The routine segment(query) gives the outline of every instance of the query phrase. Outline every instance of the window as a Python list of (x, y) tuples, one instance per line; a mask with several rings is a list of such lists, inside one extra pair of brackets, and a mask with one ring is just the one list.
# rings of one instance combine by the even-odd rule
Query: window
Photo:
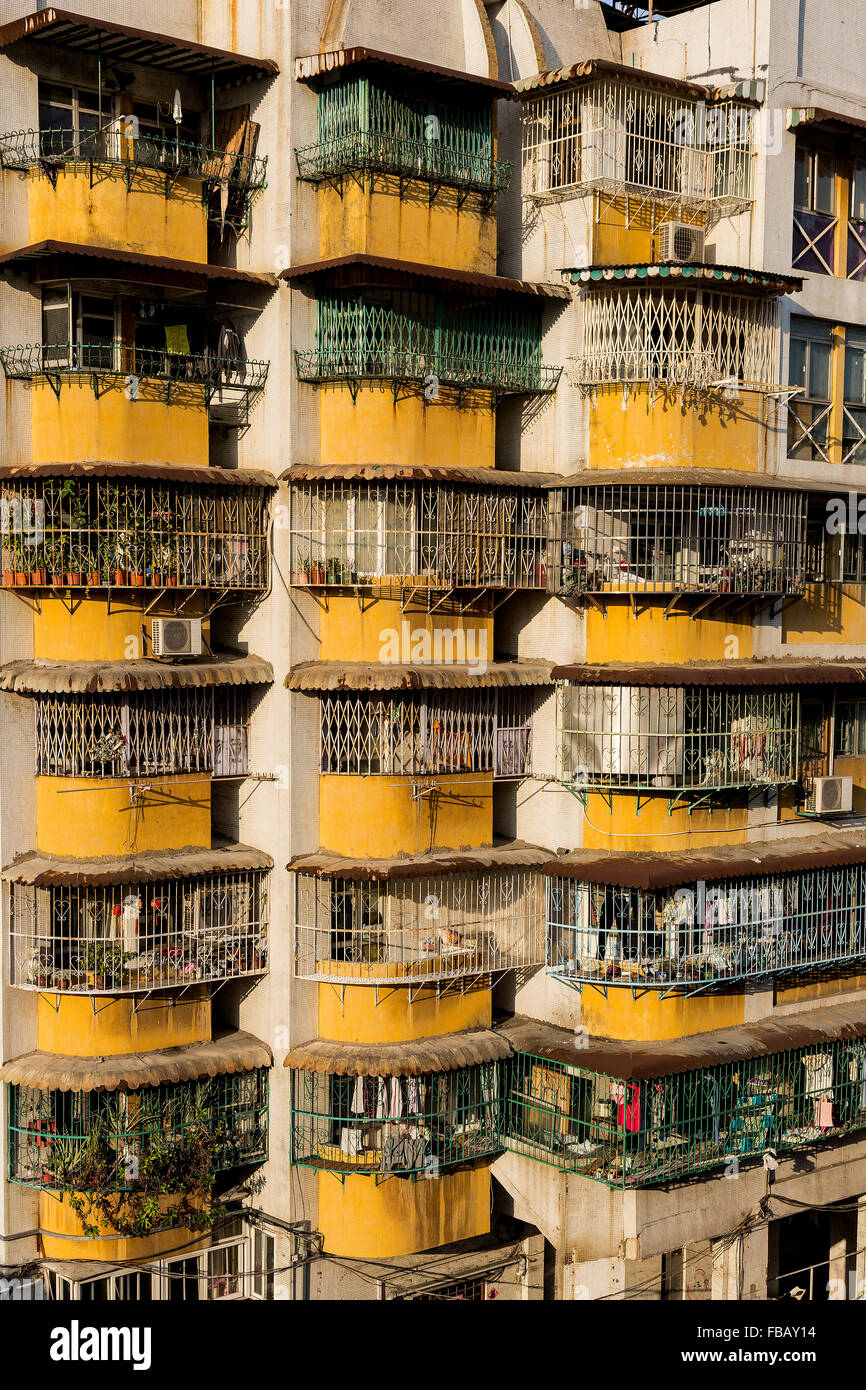
[(845, 357), (843, 425), (843, 463), (866, 463), (866, 333), (850, 329), (846, 332)]
[(839, 756), (866, 756), (866, 701), (839, 703), (836, 708), (835, 725), (835, 753)]
[(836, 188), (837, 164), (835, 155), (800, 145), (797, 149), (795, 161), (793, 250), (792, 261), (793, 267), (806, 271), (835, 274), (835, 229), (838, 221)]
[(256, 1229), (253, 1233), (252, 1265), (253, 1275), (250, 1292), (252, 1297), (269, 1301), (274, 1299), (275, 1237), (267, 1232)]
[(791, 321), (789, 361), (789, 384), (799, 388), (798, 394), (789, 402), (788, 456), (797, 459), (827, 461), (831, 404), (832, 324), (795, 316)]
[[(40, 150), (43, 158), (76, 155), (86, 158), (96, 154), (98, 142), (94, 135), (100, 129), (100, 113), (99, 98), (97, 92), (71, 86), (63, 86), (39, 82), (39, 112)], [(102, 107), (102, 125), (111, 119), (112, 112), (111, 98), (103, 94)]]
[(66, 366), (73, 369), (92, 370), (111, 370), (115, 362), (115, 300), (110, 296), (75, 293), (67, 286), (43, 290), (42, 313), (43, 360), (46, 367)]

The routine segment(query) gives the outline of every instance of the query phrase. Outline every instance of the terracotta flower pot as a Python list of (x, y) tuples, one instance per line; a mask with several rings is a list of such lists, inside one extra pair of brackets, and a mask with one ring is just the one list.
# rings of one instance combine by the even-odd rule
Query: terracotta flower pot
[(69, 586), (80, 586), (82, 581), (82, 576), (81, 572), (67, 572), (66, 581)]
[(144, 584), (144, 575), (139, 572), (130, 572), (129, 577), (129, 585), (135, 587), (142, 587)]
[(44, 586), (46, 581), (46, 572), (44, 568), (40, 568), (30, 572), (30, 581), (33, 586)]
[(95, 587), (99, 585), (100, 581), (100, 575), (98, 571), (96, 572), (91, 572), (87, 578), (87, 584), (91, 587)]
[(126, 583), (126, 572), (122, 569), (114, 569), (114, 584), (117, 586), (124, 586)]
[(4, 587), (11, 587), (14, 582), (14, 571), (3, 570), (3, 581)]
[(64, 583), (64, 577), (63, 573), (51, 573), (51, 584), (55, 587), (62, 587)]

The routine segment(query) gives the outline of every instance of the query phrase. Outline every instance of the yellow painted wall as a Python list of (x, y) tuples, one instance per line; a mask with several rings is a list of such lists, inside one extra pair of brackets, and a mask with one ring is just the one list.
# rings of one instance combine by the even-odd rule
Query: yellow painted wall
[(491, 408), (460, 408), (446, 402), (444, 389), (440, 401), (426, 406), (419, 395), (403, 396), (395, 404), (389, 384), (361, 387), (354, 403), (347, 385), (316, 387), (320, 412), (320, 461), (326, 463), (420, 463), (431, 466), (457, 466), (494, 467), (494, 448), (495, 414)]
[(658, 993), (651, 991), (640, 993), (636, 1000), (628, 987), (612, 987), (607, 990), (607, 999), (599, 989), (585, 986), (581, 994), (580, 1020), (591, 1036), (643, 1041), (672, 1039), (739, 1025), (744, 1022), (745, 995), (741, 989), (727, 994), (706, 993), (690, 997), (672, 996), (662, 999)]
[(418, 1038), (490, 1026), (492, 1014), (490, 989), (476, 989), (463, 994), (451, 993), (440, 994), (434, 989), (381, 989), (377, 992), (369, 986), (351, 985), (344, 989), (323, 983), (319, 988), (319, 1007), (318, 1020), (319, 1036), (337, 1041), (395, 1043)]
[(204, 773), (136, 780), (135, 784), (151, 787), (141, 808), (131, 807), (130, 781), (104, 781), (92, 778), (36, 777), (37, 850), (46, 853), (77, 857), (122, 856), (134, 851), (164, 850), (211, 846), (210, 783)]
[(49, 239), (198, 262), (207, 262), (207, 236), (206, 211), (202, 201), (200, 180), (180, 179), (165, 197), (165, 178), (154, 171), (139, 170), (128, 192), (122, 170), (95, 169), (92, 188), (87, 165), (63, 166), (57, 173), (56, 187), (38, 168), (31, 169), (28, 181), (30, 244)]
[(657, 388), (653, 399), (647, 386), (631, 385), (626, 399), (622, 386), (598, 388), (589, 411), (589, 466), (602, 468), (630, 466), (636, 469), (635, 481), (640, 481), (639, 468), (686, 466), (763, 472), (766, 466), (768, 434), (766, 423), (772, 402), (754, 392), (742, 392), (739, 402), (695, 402), (676, 393), (666, 394)]
[(799, 982), (795, 985), (786, 985), (783, 976), (776, 986), (775, 1001), (778, 1006), (832, 1000), (836, 996), (856, 990), (861, 991), (866, 989), (866, 973), (859, 971), (829, 975), (825, 973), (806, 983)]
[(736, 619), (721, 613), (718, 618), (706, 617), (690, 618), (687, 613), (672, 612), (664, 617), (666, 600), (638, 600), (646, 605), (635, 614), (629, 598), (618, 599), (608, 602), (606, 616), (590, 606), (586, 611), (586, 662), (593, 663), (628, 660), (651, 662), (691, 662), (699, 660), (748, 659), (753, 655), (753, 627), (748, 617)]
[(866, 757), (846, 757), (836, 756), (833, 767), (833, 775), (842, 777), (849, 776), (853, 778), (852, 801), (853, 812), (863, 814), (866, 810)]
[[(38, 660), (129, 660), (151, 655), (150, 644), (152, 619), (172, 614), (171, 601), (163, 601), (150, 607), (148, 598), (134, 599), (116, 598), (113, 593), (110, 609), (104, 598), (80, 600), (71, 609), (60, 599), (47, 598), (43, 601), (40, 612), (34, 612), (34, 658)], [(195, 601), (184, 606), (184, 617), (195, 617), (203, 611), (203, 601)], [(205, 637), (209, 639), (210, 623), (206, 619), (203, 630)], [(142, 628), (146, 631), (147, 643), (143, 641)]]
[[(640, 198), (597, 194), (595, 200), (596, 221), (592, 231), (592, 251), (591, 264), (596, 265), (618, 265), (651, 263), (659, 259), (660, 247), (654, 244), (654, 232), (660, 223), (671, 219), (670, 210), (661, 202), (654, 204)], [(690, 214), (678, 208), (675, 219), (702, 226), (706, 219), (700, 214)]]
[[(211, 1040), (211, 1001), (203, 987), (185, 993), (150, 995), (145, 999), (129, 997), (85, 997), (39, 994), (38, 999), (38, 1046), (41, 1051), (83, 1057), (114, 1056), (135, 1052), (145, 1052)], [(118, 888), (118, 902), (123, 892)]]
[(329, 850), (353, 857), (387, 857), (402, 851), (409, 854), (424, 853), (434, 847), (476, 845), (492, 842), (493, 823), (493, 780), (490, 774), (470, 773), (447, 776), (414, 778), (414, 782), (437, 787), (438, 797), (412, 800), (413, 778), (400, 776), (364, 777), (324, 775), (319, 778), (320, 843)]
[(164, 395), (156, 383), (142, 381), (138, 401), (127, 401), (123, 379), (102, 383), (105, 392), (97, 399), (86, 373), (79, 380), (63, 379), (59, 400), (46, 380), (37, 378), (31, 385), (32, 459), (17, 459), (14, 439), (7, 441), (11, 462), (68, 462), (83, 461), (156, 463), (202, 466), (208, 462), (208, 422), (203, 387), (191, 383), (174, 393), (171, 404), (165, 404)]
[(354, 181), (346, 179), (340, 191), (324, 184), (318, 190), (321, 237), (321, 255), (323, 259), (357, 253), (488, 274), (496, 274), (496, 211), (481, 212), (479, 200), (470, 193), (458, 210), (456, 192), (442, 189), (431, 202), (423, 185), (413, 185), (401, 197), (397, 180), (377, 175), (373, 192), (368, 181), (363, 189)]
[(715, 840), (724, 844), (743, 844), (749, 837), (746, 806), (741, 805), (709, 813), (705, 808), (697, 809), (691, 814), (682, 805), (668, 815), (668, 797), (664, 792), (644, 793), (639, 813), (636, 809), (636, 794), (612, 792), (612, 810), (604, 796), (593, 793), (588, 794), (583, 833), (583, 847), (623, 850), (669, 851), (705, 848)]
[(866, 585), (827, 583), (809, 586), (803, 599), (787, 608), (782, 615), (783, 642), (794, 644), (842, 643), (849, 644), (866, 644)]
[(324, 1252), (351, 1258), (389, 1258), (415, 1253), (488, 1233), (490, 1218), (489, 1174), (486, 1165), (459, 1169), (432, 1180), (394, 1177), (378, 1182), (374, 1176), (340, 1175), (320, 1171), (318, 1182), (318, 1230), (324, 1235)]
[[(464, 617), (448, 614), (402, 613), (399, 600), (365, 600), (364, 611), (354, 595), (329, 597), (327, 610), (321, 609), (319, 623), (320, 661), (345, 660), (372, 662), (400, 660), (427, 657), (427, 639), (417, 634), (430, 634), (430, 654), (436, 654), (434, 634), (438, 632), (464, 632), (469, 636), (462, 650), (469, 660), (494, 659), (493, 619)], [(456, 640), (452, 646), (440, 645), (443, 660), (458, 660), (462, 654)]]
[[(91, 1260), (115, 1262), (154, 1259), (164, 1252), (174, 1251), (182, 1246), (186, 1254), (210, 1244), (210, 1235), (196, 1235), (187, 1228), (173, 1229), (142, 1238), (110, 1238), (110, 1232), (105, 1231), (106, 1239), (82, 1239), (82, 1222), (66, 1201), (47, 1192), (39, 1192), (39, 1219), (42, 1232), (42, 1251), (45, 1258), (56, 1260)], [(162, 1209), (169, 1210), (177, 1198), (165, 1197), (159, 1199)], [(95, 1213), (91, 1219), (96, 1224)]]

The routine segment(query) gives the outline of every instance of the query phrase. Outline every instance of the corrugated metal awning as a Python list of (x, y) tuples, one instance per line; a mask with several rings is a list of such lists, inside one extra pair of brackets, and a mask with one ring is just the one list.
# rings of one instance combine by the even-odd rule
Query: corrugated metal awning
[(299, 856), (289, 862), (286, 869), (301, 874), (313, 875), (319, 878), (371, 881), (393, 881), (434, 876), (447, 876), (500, 868), (540, 866), (550, 861), (550, 852), (518, 840), (499, 845), (474, 848), (467, 850), (435, 849), (426, 854), (379, 859), (356, 859), (325, 851)]
[(865, 826), (861, 831), (835, 832), (819, 836), (790, 837), (772, 841), (750, 841), (744, 845), (710, 846), (693, 852), (667, 853), (577, 850), (550, 861), (545, 865), (545, 872), (552, 877), (643, 889), (649, 891), (690, 883), (755, 877), (801, 870), (830, 868), (866, 862), (866, 830)]
[(838, 497), (840, 490), (838, 484), (817, 480), (764, 475), (733, 469), (714, 469), (686, 466), (656, 467), (635, 462), (621, 468), (586, 468), (567, 475), (555, 477), (553, 486), (600, 487), (612, 485), (707, 487), (770, 490), (793, 492), (821, 492)]
[(792, 130), (804, 126), (812, 126), (830, 133), (843, 134), (866, 129), (866, 120), (840, 112), (818, 107), (788, 108), (786, 122), (787, 128)]
[(87, 661), (75, 662), (17, 660), (0, 667), (0, 691), (28, 694), (114, 693), (162, 689), (234, 685), (268, 684), (273, 681), (273, 667), (261, 658), (247, 655), (218, 657), (213, 659), (182, 664), (147, 658), (135, 661)]
[(502, 1059), (511, 1054), (511, 1046), (506, 1036), (489, 1029), (476, 1030), (421, 1038), (401, 1043), (364, 1044), (317, 1039), (295, 1048), (286, 1055), (284, 1066), (291, 1068), (335, 1075), (403, 1076), (447, 1071)]
[(374, 482), (409, 481), (491, 486), (496, 487), (546, 488), (567, 480), (553, 473), (523, 472), (493, 468), (453, 466), (435, 466), (420, 464), (343, 464), (323, 463), (325, 464), (295, 464), (280, 475), (280, 480), (291, 484), (345, 480)]
[(3, 869), (0, 878), (8, 882), (39, 887), (69, 887), (132, 884), (246, 870), (260, 870), (273, 868), (273, 858), (262, 851), (238, 843), (220, 848), (207, 849), (193, 848), (169, 852), (149, 852), (118, 857), (107, 856), (93, 859), (78, 859), (35, 853), (22, 855)]
[(5, 1064), (0, 1070), (0, 1081), (34, 1089), (70, 1092), (117, 1091), (137, 1090), (145, 1087), (245, 1072), (271, 1066), (273, 1059), (270, 1047), (250, 1033), (235, 1031), (222, 1034), (209, 1041), (149, 1052), (90, 1057), (33, 1051)]
[(129, 62), (211, 81), (211, 74), (220, 86), (271, 76), (279, 72), (278, 64), (271, 59), (255, 58), (148, 31), (51, 6), (17, 19), (0, 27), (0, 49), (23, 39), (59, 46), (69, 55), (101, 55), (104, 63)]
[(334, 50), (296, 58), (295, 63), (295, 78), (317, 90), (329, 79), (346, 69), (387, 71), (394, 68), (405, 69), (410, 75), (419, 74), (429, 79), (438, 86), (467, 92), (474, 88), (477, 95), (494, 100), (498, 98), (514, 98), (515, 92), (512, 84), (476, 74), (448, 68), (365, 47), (355, 46), (346, 49)]
[(695, 262), (691, 263), (660, 263), (622, 264), (562, 269), (562, 275), (570, 277), (571, 283), (591, 286), (611, 283), (621, 288), (639, 288), (646, 284), (663, 284), (669, 280), (694, 283), (696, 287), (724, 291), (734, 285), (743, 290), (765, 290), (779, 295), (797, 293), (802, 287), (805, 277), (788, 273), (760, 271), (748, 268), (712, 263)]
[(0, 257), (0, 268), (21, 271), (36, 266), (44, 272), (41, 278), (56, 278), (61, 272), (68, 277), (85, 277), (90, 273), (104, 278), (111, 273), (105, 268), (104, 262), (136, 271), (146, 271), (148, 280), (154, 284), (181, 284), (204, 290), (210, 280), (226, 279), (274, 288), (278, 282), (272, 274), (246, 271), (215, 264), (148, 255), (132, 251), (47, 239), (3, 253)]
[(552, 667), (551, 678), (581, 685), (657, 687), (717, 686), (724, 687), (753, 686), (771, 687), (858, 684), (866, 682), (866, 662), (855, 660), (821, 660), (768, 658), (756, 660), (733, 660), (726, 662), (701, 662), (676, 664), (660, 664), (619, 662), (593, 665), (560, 665)]
[(609, 77), (636, 85), (658, 89), (676, 93), (706, 102), (712, 102), (715, 94), (712, 87), (601, 58), (591, 58), (570, 65), (538, 73), (515, 82), (514, 87), (519, 98), (531, 97), (555, 87), (573, 85), (598, 77)]
[(551, 662), (514, 661), (488, 663), (482, 672), (476, 673), (464, 665), (452, 664), (408, 665), (393, 663), (327, 662), (310, 662), (297, 665), (284, 680), (290, 690), (308, 693), (321, 693), (335, 691), (376, 691), (430, 689), (454, 689), (551, 685)]
[(336, 277), (343, 285), (383, 285), (389, 276), (398, 283), (409, 283), (416, 287), (427, 285), (433, 288), (447, 287), (452, 290), (470, 290), (480, 295), (513, 294), (545, 299), (569, 300), (572, 294), (566, 285), (530, 282), (504, 277), (357, 253), (287, 268), (278, 277), (285, 280), (315, 279)]
[(30, 463), (15, 465), (0, 465), (0, 481), (49, 477), (75, 477), (82, 478), (113, 477), (131, 477), (147, 480), (174, 482), (180, 485), (190, 484), (220, 486), (259, 486), (273, 489), (277, 487), (277, 479), (267, 471), (254, 469), (229, 469), (213, 467), (194, 467), (165, 464), (86, 462), (78, 462)]

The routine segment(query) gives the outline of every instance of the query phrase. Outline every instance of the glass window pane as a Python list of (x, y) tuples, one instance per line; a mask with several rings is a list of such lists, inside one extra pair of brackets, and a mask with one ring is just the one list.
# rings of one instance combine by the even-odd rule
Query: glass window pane
[(853, 220), (866, 221), (866, 164), (856, 164), (853, 169), (851, 183), (851, 199), (850, 214)]
[(817, 342), (810, 343), (807, 393), (811, 399), (830, 400), (830, 374), (831, 348), (829, 343)]
[(789, 384), (798, 386), (805, 390), (807, 382), (806, 372), (807, 368), (807, 344), (803, 339), (791, 338), (789, 356)]
[(800, 146), (796, 151), (795, 162), (794, 189), (794, 206), (799, 209), (809, 209), (809, 176), (810, 152)]
[(836, 157), (819, 152), (815, 158), (813, 195), (814, 199), (814, 210), (831, 214), (835, 212), (836, 200)]
[(866, 346), (847, 345), (845, 359), (845, 401), (858, 404), (866, 403), (866, 395), (864, 395), (864, 366), (866, 366)]

